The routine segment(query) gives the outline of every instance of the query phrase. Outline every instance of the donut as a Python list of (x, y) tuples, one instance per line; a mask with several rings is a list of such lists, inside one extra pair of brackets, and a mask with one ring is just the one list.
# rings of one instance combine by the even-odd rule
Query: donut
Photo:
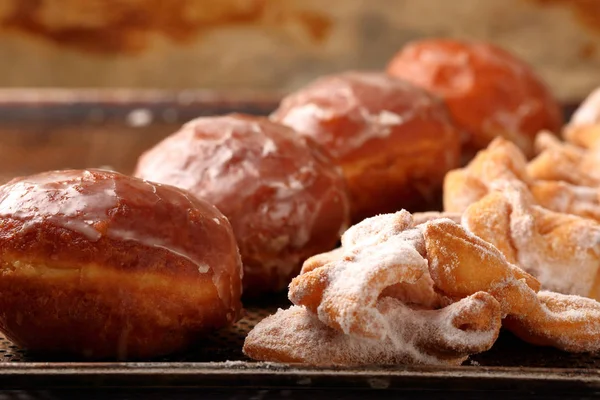
[(200, 335), (233, 323), (241, 314), (241, 261), (231, 226), (217, 208), (177, 188), (148, 182), (114, 172), (99, 170), (64, 170), (13, 179), (0, 188), (0, 330), (12, 342), (35, 353), (70, 355), (87, 359), (146, 359), (181, 351), (194, 343)]
[(438, 200), (444, 175), (460, 163), (460, 135), (450, 121), (446, 108), (439, 99), (410, 83), (390, 77), (383, 73), (350, 71), (344, 73), (322, 77), (284, 98), (279, 107), (271, 116), (272, 120), (290, 126), (301, 134), (311, 137), (325, 147), (343, 170), (351, 193), (352, 219), (354, 223), (375, 215), (404, 209), (421, 211), (434, 208)]
[(140, 156), (134, 175), (141, 178), (181, 187), (217, 206), (229, 219), (236, 237), (244, 266), (244, 296), (250, 298), (283, 290), (299, 270), (303, 261), (312, 255), (333, 249), (349, 222), (349, 201), (344, 178), (327, 153), (314, 142), (297, 134), (291, 129), (262, 117), (237, 114), (199, 118), (187, 123), (179, 130)]
[(456, 124), (461, 128), (463, 134), (464, 148), (463, 154), (468, 158), (487, 146), (494, 137), (502, 136), (516, 143), (528, 157), (533, 156), (533, 146), (535, 135), (542, 130), (548, 130), (556, 134), (560, 131), (563, 121), (560, 107), (550, 91), (529, 65), (508, 52), (489, 43), (460, 41), (451, 39), (426, 39), (409, 43), (394, 56), (387, 66), (387, 71), (390, 75), (407, 80), (428, 90), (444, 99)]

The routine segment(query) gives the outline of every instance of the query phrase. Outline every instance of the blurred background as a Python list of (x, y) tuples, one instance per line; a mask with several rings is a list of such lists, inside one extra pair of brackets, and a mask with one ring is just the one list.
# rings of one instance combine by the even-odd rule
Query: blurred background
[(130, 174), (140, 154), (177, 129), (185, 122), (202, 115), (224, 114), (234, 111), (266, 115), (276, 107), (282, 95), (321, 75), (351, 69), (382, 70), (390, 58), (407, 42), (424, 37), (445, 37), (487, 40), (508, 49), (534, 66), (569, 112), (600, 82), (600, 0), (231, 0), (0, 0), (0, 183), (14, 176), (54, 169), (108, 166)]
[(256, 0), (0, 0), (0, 87), (94, 87), (161, 88), (170, 89), (201, 88), (235, 90), (289, 91), (322, 74), (348, 69), (381, 69), (392, 55), (407, 41), (428, 36), (442, 36), (488, 40), (507, 48), (532, 64), (562, 101), (579, 100), (600, 82), (600, 1), (588, 0)]

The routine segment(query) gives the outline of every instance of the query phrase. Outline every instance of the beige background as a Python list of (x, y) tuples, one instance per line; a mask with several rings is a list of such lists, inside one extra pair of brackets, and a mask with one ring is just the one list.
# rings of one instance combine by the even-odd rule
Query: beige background
[(348, 69), (380, 69), (405, 42), (424, 36), (444, 36), (490, 40), (508, 48), (534, 65), (562, 100), (576, 100), (600, 83), (600, 6), (596, 0), (402, 0), (48, 0), (0, 0), (0, 86), (21, 87), (105, 87), (208, 88), (290, 90), (321, 74)]

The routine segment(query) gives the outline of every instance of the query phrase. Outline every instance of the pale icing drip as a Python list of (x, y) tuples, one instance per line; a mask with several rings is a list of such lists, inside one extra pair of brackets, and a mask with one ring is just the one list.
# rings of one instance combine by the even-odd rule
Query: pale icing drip
[[(401, 133), (398, 127), (412, 120), (426, 118), (442, 123), (449, 124), (445, 110), (437, 98), (405, 81), (393, 78), (381, 73), (369, 72), (348, 72), (343, 74), (321, 78), (303, 89), (286, 97), (271, 118), (293, 128), (299, 132), (315, 138), (329, 150), (334, 157), (343, 159), (372, 140), (387, 138)], [(327, 127), (339, 120), (346, 120), (352, 127), (345, 130), (329, 131)]]
[(340, 226), (349, 207), (346, 196), (340, 188), (342, 180), (341, 174), (307, 146), (305, 139), (298, 136), (290, 129), (266, 120), (234, 115), (221, 117), (201, 118), (188, 122), (180, 131), (169, 137), (141, 157), (136, 172), (136, 176), (181, 187), (214, 204), (229, 218), (237, 237), (242, 257), (260, 258), (260, 263), (245, 264), (247, 271), (271, 270), (274, 276), (289, 276), (307, 254), (303, 254), (303, 248), (311, 241), (322, 214), (322, 208), (325, 202), (338, 201), (340, 206)]
[(82, 193), (84, 182), (93, 180), (93, 175), (88, 171), (84, 171), (79, 178), (74, 174), (70, 175), (71, 180), (56, 181), (52, 179), (52, 175), (33, 180), (24, 179), (11, 182), (0, 191), (0, 216), (13, 218), (24, 221), (22, 230), (35, 229), (39, 223), (47, 221), (56, 226), (79, 233), (91, 241), (97, 241), (102, 237), (102, 233), (93, 226), (106, 219), (108, 211), (118, 206), (118, 198), (116, 194), (114, 181), (106, 180), (101, 182), (97, 190), (92, 193)]

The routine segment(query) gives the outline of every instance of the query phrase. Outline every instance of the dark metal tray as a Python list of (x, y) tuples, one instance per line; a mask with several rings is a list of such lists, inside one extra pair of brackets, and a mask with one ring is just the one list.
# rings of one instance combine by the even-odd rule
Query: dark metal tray
[[(408, 366), (349, 368), (316, 368), (289, 366), (254, 362), (243, 355), (241, 349), (246, 333), (262, 318), (287, 304), (285, 297), (281, 296), (259, 304), (248, 304), (246, 317), (233, 327), (201, 340), (196, 348), (187, 353), (145, 362), (80, 362), (76, 360), (39, 358), (17, 348), (5, 339), (0, 338), (0, 389), (48, 389), (92, 387), (99, 388), (178, 388), (253, 389), (260, 388), (284, 390), (290, 389), (350, 391), (355, 394), (365, 390), (439, 391), (506, 397), (524, 393), (567, 397), (576, 394), (591, 396), (600, 392), (600, 355), (574, 355), (547, 348), (528, 346), (505, 331), (491, 351), (474, 356), (461, 367)], [(131, 172), (140, 153), (174, 131), (184, 122), (196, 116), (236, 112), (266, 115), (276, 107), (280, 94), (237, 93), (232, 95), (198, 91), (175, 92), (147, 91), (122, 91), (0, 90), (0, 182), (15, 176), (53, 169), (109, 166), (125, 173)], [(568, 115), (573, 110), (571, 106), (564, 109)]]

